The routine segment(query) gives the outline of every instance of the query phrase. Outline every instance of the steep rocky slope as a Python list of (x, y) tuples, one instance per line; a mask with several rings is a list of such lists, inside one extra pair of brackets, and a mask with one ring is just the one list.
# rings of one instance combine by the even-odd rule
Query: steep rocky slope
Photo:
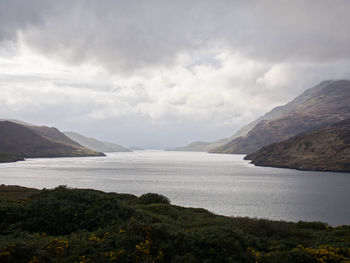
[(350, 119), (348, 119), (319, 130), (298, 135), (282, 142), (272, 144), (264, 147), (256, 152), (246, 156), (245, 159), (250, 160), (256, 165), (263, 166), (267, 166), (291, 168), (307, 170), (314, 170), (335, 171), (350, 172)]

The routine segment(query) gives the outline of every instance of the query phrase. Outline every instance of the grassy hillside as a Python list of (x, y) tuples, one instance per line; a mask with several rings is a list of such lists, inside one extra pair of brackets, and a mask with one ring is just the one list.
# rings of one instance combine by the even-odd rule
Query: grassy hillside
[(139, 197), (125, 194), (107, 193), (93, 190), (73, 189), (59, 187), (53, 190), (44, 190), (25, 199), (10, 200), (0, 199), (0, 262), (196, 262), (200, 263), (207, 262), (286, 262), (350, 262), (350, 226), (333, 228), (321, 223), (293, 223), (243, 218), (233, 218), (215, 215), (203, 209), (186, 208), (170, 205), (168, 198), (155, 194), (146, 194)]
[(87, 137), (77, 133), (73, 132), (64, 132), (64, 135), (77, 142), (81, 145), (89, 149), (91, 149), (95, 151), (104, 152), (130, 152), (132, 151), (120, 145), (113, 143), (106, 142), (97, 140), (97, 139)]
[(42, 129), (44, 127), (40, 127), (40, 132), (36, 129), (32, 127), (28, 127), (7, 121), (2, 121), (0, 124), (0, 151), (6, 154), (6, 156), (15, 156), (19, 158), (53, 157), (65, 157), (88, 156), (101, 156), (102, 154), (85, 148), (74, 142), (74, 144), (69, 143), (70, 139), (62, 134), (63, 138), (60, 138), (60, 132), (57, 130), (52, 128)]
[(0, 152), (0, 163), (13, 162), (20, 161), (24, 160), (24, 159), (15, 155), (9, 154), (3, 153), (5, 152)]
[(252, 163), (262, 166), (284, 167), (307, 170), (320, 170), (327, 171), (350, 172), (350, 119), (335, 124), (317, 131), (301, 134), (285, 141), (266, 146), (256, 152), (246, 156), (245, 159), (252, 160)]
[(66, 136), (64, 133), (60, 132), (57, 128), (44, 126), (30, 126), (32, 127), (28, 127), (36, 133), (50, 140), (59, 142), (72, 145), (79, 147), (83, 146), (82, 145)]
[(10, 185), (10, 186), (2, 184), (1, 186), (0, 184), (0, 199), (3, 200), (11, 200), (13, 201), (18, 200), (22, 200), (29, 197), (30, 196), (40, 193), (40, 190), (37, 189), (24, 187), (16, 185)]
[(264, 120), (260, 122), (245, 136), (237, 138), (222, 146), (213, 150), (212, 152), (223, 153), (238, 153), (242, 154), (255, 152), (262, 147), (272, 143), (282, 141), (301, 133), (319, 129), (345, 119), (350, 118), (350, 81), (345, 80), (334, 81), (326, 82), (308, 91), (303, 95), (303, 99), (289, 107), (289, 110), (280, 117), (270, 120)]

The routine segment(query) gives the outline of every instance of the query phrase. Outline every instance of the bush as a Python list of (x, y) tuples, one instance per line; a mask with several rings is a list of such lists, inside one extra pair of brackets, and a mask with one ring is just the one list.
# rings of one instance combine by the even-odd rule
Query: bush
[(170, 205), (166, 197), (156, 194), (147, 194), (137, 197), (130, 195), (121, 195), (92, 190), (72, 189), (62, 186), (52, 190), (45, 190), (24, 200), (0, 200), (0, 262), (44, 262), (53, 263), (88, 262), (105, 263), (109, 262), (132, 263), (138, 262), (171, 263), (179, 262), (190, 263), (219, 263), (223, 262), (250, 263), (307, 263), (326, 262), (350, 262), (350, 226), (333, 228), (320, 223), (308, 223), (304, 222), (294, 223), (244, 218), (233, 218), (215, 215), (203, 209), (186, 208)]
[(137, 200), (137, 203), (140, 204), (145, 205), (157, 203), (160, 204), (170, 204), (170, 200), (166, 197), (165, 196), (153, 193), (142, 194)]
[(91, 231), (108, 225), (114, 222), (123, 221), (130, 218), (134, 214), (133, 210), (117, 199), (97, 191), (76, 189), (68, 189), (64, 187), (59, 187), (53, 190), (44, 192), (21, 204), (12, 206), (4, 205), (0, 207), (7, 216), (3, 222), (12, 228), (16, 228), (32, 232), (47, 233), (53, 235), (65, 235), (78, 230), (83, 229)]

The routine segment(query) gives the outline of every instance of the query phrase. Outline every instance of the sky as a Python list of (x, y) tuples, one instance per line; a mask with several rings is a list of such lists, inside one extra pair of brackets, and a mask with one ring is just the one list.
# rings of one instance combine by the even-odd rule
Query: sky
[(344, 0), (278, 0), (143, 0), (103, 0), (62, 0), (58, 1), (36, 0), (0, 0), (0, 118), (17, 119), (39, 125), (55, 126), (64, 131), (75, 131), (85, 135), (121, 144), (128, 147), (135, 146), (145, 148), (171, 148), (199, 140), (208, 141), (231, 136), (238, 129), (276, 106), (284, 104), (307, 89), (326, 79), (350, 79), (350, 1)]

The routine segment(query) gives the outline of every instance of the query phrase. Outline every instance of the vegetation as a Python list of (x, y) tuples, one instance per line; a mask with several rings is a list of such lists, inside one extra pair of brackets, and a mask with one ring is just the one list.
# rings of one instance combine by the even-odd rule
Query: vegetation
[(120, 145), (113, 143), (106, 142), (97, 140), (97, 139), (86, 137), (80, 134), (73, 132), (64, 132), (65, 137), (66, 136), (72, 140), (77, 142), (82, 146), (97, 152), (105, 152), (103, 153), (110, 152), (131, 152), (131, 150), (124, 147)]
[(243, 218), (233, 218), (215, 215), (203, 209), (186, 208), (170, 205), (168, 198), (155, 194), (147, 194), (140, 197), (125, 194), (107, 193), (93, 190), (71, 189), (62, 186), (51, 190), (44, 190), (34, 193), (25, 199), (17, 198), (12, 193), (11, 198), (0, 197), (0, 262), (167, 262), (312, 262), (350, 262), (350, 226), (338, 227), (334, 228), (322, 223), (309, 223), (305, 222), (293, 223)]
[(59, 131), (55, 128), (31, 126), (26, 126), (8, 121), (0, 121), (0, 162), (11, 162), (21, 160), (24, 158), (35, 158), (68, 157), (100, 156), (104, 156), (103, 153), (96, 152), (86, 148), (73, 141)]
[(3, 199), (10, 200), (19, 200), (27, 198), (32, 195), (40, 193), (40, 190), (32, 188), (23, 187), (15, 185), (7, 185), (1, 184), (0, 187), (0, 200), (5, 200)]
[(350, 119), (347, 119), (322, 129), (315, 131), (301, 134), (284, 141), (266, 146), (254, 153), (248, 155), (244, 158), (251, 161), (256, 165), (299, 169), (306, 170), (334, 171), (339, 172), (350, 172)]
[(5, 152), (0, 152), (0, 163), (9, 162), (14, 162), (24, 160), (24, 159), (15, 155), (9, 154), (3, 153)]

